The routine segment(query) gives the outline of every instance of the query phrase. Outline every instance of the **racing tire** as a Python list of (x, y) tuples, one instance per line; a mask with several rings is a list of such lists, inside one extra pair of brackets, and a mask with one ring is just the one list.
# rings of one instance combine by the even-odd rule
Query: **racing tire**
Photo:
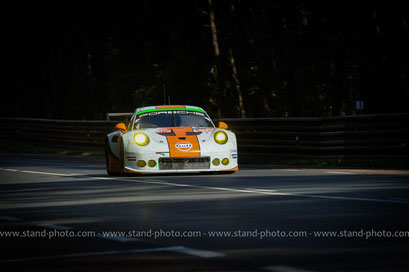
[(118, 171), (118, 169), (112, 169), (111, 166), (111, 159), (114, 157), (112, 153), (111, 152), (108, 141), (108, 138), (105, 142), (105, 154), (106, 170), (108, 175), (113, 176), (117, 176), (121, 174), (121, 171)]
[(124, 145), (122, 140), (121, 138), (120, 147), (120, 172), (121, 174), (125, 174), (125, 169), (124, 164), (125, 166), (124, 159)]
[(110, 155), (109, 155), (110, 153), (108, 141), (107, 139), (105, 142), (105, 154), (106, 170), (108, 175), (112, 175), (116, 174), (112, 171), (111, 172), (110, 165)]

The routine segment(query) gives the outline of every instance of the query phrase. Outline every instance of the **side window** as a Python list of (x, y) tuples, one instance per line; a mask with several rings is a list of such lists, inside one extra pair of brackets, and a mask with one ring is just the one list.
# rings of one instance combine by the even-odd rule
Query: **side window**
[(128, 125), (128, 130), (134, 130), (136, 129), (135, 124), (136, 115), (137, 115), (135, 111), (134, 114), (132, 116), (130, 121)]

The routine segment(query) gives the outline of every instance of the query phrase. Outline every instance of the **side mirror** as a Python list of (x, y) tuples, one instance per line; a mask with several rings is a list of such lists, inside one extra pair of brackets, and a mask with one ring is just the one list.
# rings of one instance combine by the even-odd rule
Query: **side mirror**
[(126, 125), (123, 123), (119, 123), (115, 126), (116, 130), (118, 130), (124, 133), (127, 133)]
[(223, 129), (227, 129), (228, 127), (228, 125), (224, 122), (219, 122), (218, 125), (219, 128)]

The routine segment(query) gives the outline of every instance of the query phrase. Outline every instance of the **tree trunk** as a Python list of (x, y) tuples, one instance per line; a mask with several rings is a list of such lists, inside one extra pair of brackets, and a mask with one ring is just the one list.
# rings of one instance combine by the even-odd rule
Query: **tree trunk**
[(245, 110), (243, 105), (243, 101), (241, 92), (240, 83), (235, 60), (232, 48), (230, 46), (229, 51), (229, 60), (231, 65), (232, 71), (232, 77), (234, 81), (234, 85), (237, 93), (238, 103), (238, 108), (241, 119), (246, 117)]
[(215, 20), (215, 15), (214, 13), (212, 0), (208, 0), (210, 10), (209, 14), (209, 18), (212, 35), (212, 41), (216, 58), (218, 58), (220, 54), (220, 51), (217, 36), (217, 32)]
[(215, 15), (213, 7), (213, 3), (212, 0), (208, 0), (209, 8), (209, 20), (212, 36), (212, 42), (214, 51), (215, 59), (215, 69), (214, 73), (215, 77), (214, 76), (215, 83), (214, 92), (215, 90), (214, 98), (216, 101), (215, 105), (216, 103), (217, 108), (218, 118), (221, 118), (222, 116), (221, 104), (219, 100), (219, 95), (220, 97), (222, 89), (221, 86), (221, 78), (220, 80), (221, 74), (220, 51), (217, 35), (217, 30), (215, 20)]

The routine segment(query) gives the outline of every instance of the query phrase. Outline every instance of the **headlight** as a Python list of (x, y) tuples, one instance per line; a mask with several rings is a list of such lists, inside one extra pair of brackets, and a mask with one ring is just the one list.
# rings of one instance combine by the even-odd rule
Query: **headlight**
[(228, 137), (226, 133), (223, 131), (219, 131), (214, 134), (214, 140), (219, 144), (224, 144), (228, 141)]
[(144, 146), (148, 144), (149, 142), (149, 138), (146, 134), (142, 133), (136, 133), (133, 138), (135, 143), (141, 146)]

